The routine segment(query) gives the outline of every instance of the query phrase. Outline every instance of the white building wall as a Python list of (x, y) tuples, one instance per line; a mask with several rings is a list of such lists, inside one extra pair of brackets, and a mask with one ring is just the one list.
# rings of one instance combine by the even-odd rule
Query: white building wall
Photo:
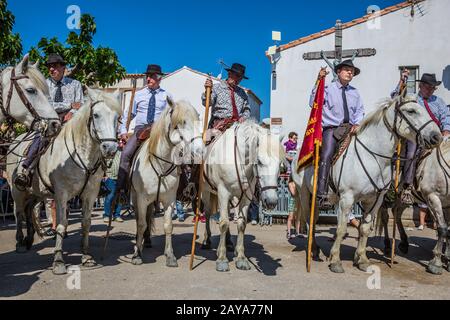
[[(424, 73), (436, 73), (438, 79), (443, 79), (444, 83), (435, 93), (450, 105), (450, 33), (450, 20), (447, 16), (450, 12), (450, 0), (426, 0), (423, 6), (426, 13), (423, 17), (418, 11), (414, 20), (410, 16), (410, 8), (403, 9), (380, 17), (381, 29), (369, 29), (367, 23), (357, 25), (343, 31), (343, 49), (374, 48), (378, 51), (375, 57), (355, 58), (355, 64), (363, 70), (360, 75), (353, 80), (352, 85), (359, 89), (366, 108), (367, 113), (373, 110), (380, 99), (387, 97), (397, 84), (400, 77), (399, 66), (412, 65), (419, 65), (419, 78)], [(331, 34), (281, 52), (279, 61), (276, 66), (277, 76), (276, 80), (272, 79), (271, 98), (271, 118), (283, 118), (283, 132), (285, 136), (291, 131), (295, 131), (302, 137), (305, 131), (310, 109), (308, 105), (310, 94), (320, 68), (327, 64), (323, 61), (306, 61), (302, 59), (305, 52), (334, 50), (335, 40), (335, 35)], [(333, 75), (329, 74), (327, 82), (332, 80)]]

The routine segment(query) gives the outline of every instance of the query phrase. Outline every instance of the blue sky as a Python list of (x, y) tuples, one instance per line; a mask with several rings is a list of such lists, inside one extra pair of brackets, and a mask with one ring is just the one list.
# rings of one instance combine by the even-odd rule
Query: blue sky
[(122, 64), (130, 73), (143, 72), (149, 63), (159, 63), (167, 73), (186, 65), (200, 71), (217, 75), (221, 70), (218, 60), (222, 59), (227, 63), (240, 62), (247, 66), (247, 73), (251, 79), (243, 82), (243, 86), (250, 88), (257, 94), (264, 103), (261, 114), (262, 118), (270, 116), (270, 64), (264, 53), (267, 48), (272, 45), (271, 30), (282, 31), (282, 44), (333, 26), (337, 18), (346, 22), (364, 15), (369, 5), (377, 5), (382, 8), (401, 2), (400, 0), (348, 0), (342, 1), (324, 0), (320, 1), (292, 0), (264, 1), (245, 0), (184, 0), (146, 1), (128, 0), (124, 1), (88, 0), (41, 0), (37, 3), (26, 0), (8, 0), (8, 7), (16, 17), (15, 32), (20, 32), (25, 50), (36, 44), (42, 36), (51, 37), (55, 36), (64, 42), (69, 32), (65, 23), (69, 15), (65, 12), (70, 5), (78, 5), (83, 13), (90, 13), (96, 18), (97, 32), (94, 40), (96, 45), (111, 47), (116, 51)]

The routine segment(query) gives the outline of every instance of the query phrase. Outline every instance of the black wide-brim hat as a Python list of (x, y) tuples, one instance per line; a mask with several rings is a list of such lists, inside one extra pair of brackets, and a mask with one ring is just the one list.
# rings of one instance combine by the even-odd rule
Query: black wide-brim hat
[(67, 65), (66, 61), (60, 55), (55, 53), (50, 53), (46, 62), (47, 67), (48, 65), (58, 63), (65, 66)]
[(146, 75), (153, 74), (157, 74), (163, 76), (168, 75), (164, 73), (163, 74), (161, 66), (153, 64), (152, 65), (148, 65), (147, 69), (145, 73)]
[(428, 84), (435, 87), (440, 86), (442, 83), (442, 81), (437, 81), (436, 76), (435, 74), (424, 73), (422, 76), (423, 77), (419, 80), (416, 80), (416, 82), (420, 82)]
[(232, 67), (230, 68), (226, 68), (225, 70), (229, 72), (233, 72), (241, 76), (243, 77), (241, 78), (248, 80), (249, 78), (245, 75), (246, 69), (247, 68), (243, 65), (238, 63), (233, 63)]
[(354, 76), (358, 76), (361, 72), (361, 70), (354, 65), (352, 60), (346, 60), (342, 62), (335, 67), (335, 72), (338, 73), (338, 70), (345, 66), (354, 68), (355, 72), (354, 71)]

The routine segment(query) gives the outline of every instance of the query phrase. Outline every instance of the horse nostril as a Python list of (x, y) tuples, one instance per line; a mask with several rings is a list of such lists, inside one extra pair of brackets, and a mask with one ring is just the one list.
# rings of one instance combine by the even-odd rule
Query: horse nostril
[(436, 133), (432, 135), (431, 140), (431, 141), (433, 145), (437, 145), (441, 143), (442, 139), (442, 135), (440, 133)]

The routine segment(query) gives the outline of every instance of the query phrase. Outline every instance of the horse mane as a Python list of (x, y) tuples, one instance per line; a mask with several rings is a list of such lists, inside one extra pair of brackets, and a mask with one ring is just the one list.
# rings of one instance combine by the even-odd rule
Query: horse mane
[(391, 98), (387, 98), (380, 101), (376, 110), (369, 114), (362, 122), (360, 127), (358, 131), (361, 132), (370, 127), (379, 123), (383, 118), (385, 110), (395, 101)]
[(174, 128), (181, 124), (185, 120), (189, 121), (194, 122), (199, 120), (199, 116), (197, 112), (194, 108), (188, 101), (182, 100), (175, 103), (168, 97), (168, 103), (170, 107), (167, 107), (163, 112), (159, 120), (155, 122), (151, 131), (149, 139), (148, 152), (151, 158), (156, 154), (157, 148), (159, 143), (161, 139), (163, 139), (167, 129), (165, 126), (166, 119), (172, 111), (171, 120), (171, 127)]
[[(240, 129), (244, 130), (245, 136), (248, 137), (252, 137), (248, 132), (256, 133), (261, 136), (262, 135), (268, 136), (268, 140), (267, 143), (260, 143), (258, 147), (261, 151), (265, 152), (269, 157), (279, 157), (279, 159), (284, 159), (286, 155), (283, 147), (282, 146), (278, 137), (272, 134), (270, 130), (263, 127), (253, 119), (250, 119), (240, 124)], [(268, 141), (270, 140), (270, 144)]]
[[(31, 81), (36, 85), (37, 89), (41, 90), (47, 97), (49, 94), (49, 88), (45, 78), (38, 68), (33, 65), (28, 65), (27, 70), (25, 75), (28, 76)], [(16, 67), (8, 67), (3, 70), (5, 72), (10, 72)]]
[(89, 126), (88, 128), (89, 116), (90, 118), (91, 105), (93, 102), (103, 100), (108, 107), (114, 112), (116, 112), (120, 116), (122, 112), (120, 103), (110, 94), (98, 90), (90, 89), (99, 94), (95, 100), (94, 100), (89, 96), (82, 106), (75, 114), (72, 120), (62, 127), (61, 135), (66, 134), (71, 131), (74, 136), (74, 139), (77, 140), (88, 134)]

